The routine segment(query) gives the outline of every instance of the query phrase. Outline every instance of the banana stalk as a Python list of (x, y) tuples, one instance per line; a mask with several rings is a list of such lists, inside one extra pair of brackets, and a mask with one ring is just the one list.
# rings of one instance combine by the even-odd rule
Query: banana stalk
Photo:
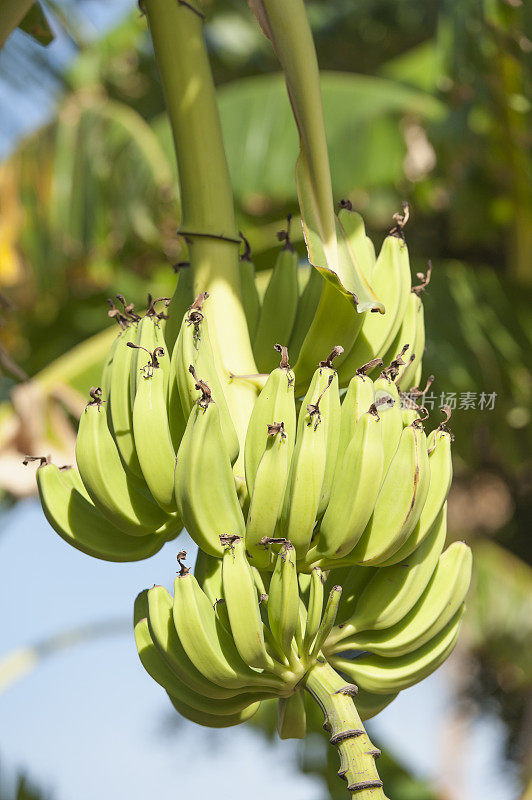
[(239, 260), (240, 240), (235, 221), (233, 199), (213, 81), (203, 35), (203, 3), (181, 3), (164, 0), (145, 0), (144, 5), (148, 20), (172, 129), (178, 166), (182, 212), (182, 218), (179, 232), (187, 241), (194, 280), (194, 295), (207, 290), (211, 296), (209, 311), (212, 322), (212, 344), (224, 368), (228, 400), (236, 430), (242, 445), (256, 394), (252, 384), (232, 380), (233, 375), (256, 373), (241, 295)]
[(331, 733), (330, 743), (338, 748), (340, 760), (339, 776), (345, 779), (351, 794), (359, 798), (366, 798), (373, 800), (387, 800), (375, 764), (380, 752), (370, 741), (356, 707), (356, 687), (345, 682), (328, 663), (319, 660), (305, 677), (305, 688), (321, 707), (325, 719), (324, 728)]

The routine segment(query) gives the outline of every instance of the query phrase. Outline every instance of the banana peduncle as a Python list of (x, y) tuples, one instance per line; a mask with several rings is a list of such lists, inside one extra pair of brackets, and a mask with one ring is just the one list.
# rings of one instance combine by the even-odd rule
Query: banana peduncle
[(305, 687), (321, 708), (325, 719), (323, 728), (331, 733), (330, 744), (338, 748), (340, 760), (339, 776), (346, 780), (351, 795), (358, 800), (387, 800), (374, 762), (380, 755), (380, 751), (373, 746), (364, 728), (353, 699), (358, 689), (353, 685), (346, 683), (327, 662), (319, 660), (305, 676)]

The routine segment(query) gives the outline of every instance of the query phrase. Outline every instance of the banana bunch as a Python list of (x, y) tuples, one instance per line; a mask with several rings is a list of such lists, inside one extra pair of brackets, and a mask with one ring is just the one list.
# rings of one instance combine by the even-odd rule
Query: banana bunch
[(123, 314), (111, 303), (109, 315), (118, 320), (120, 331), (110, 349), (104, 367), (100, 387), (91, 387), (90, 401), (81, 417), (76, 445), (77, 467), (58, 467), (43, 458), (37, 472), (37, 482), (44, 513), (51, 526), (67, 542), (88, 555), (111, 561), (132, 561), (149, 557), (159, 550), (165, 542), (176, 537), (183, 527), (174, 498), (175, 445), (179, 444), (185, 425), (183, 413), (172, 401), (170, 362), (164, 337), (165, 312), (156, 312), (156, 304), (168, 298), (148, 299), (148, 310), (141, 318), (120, 294), (124, 309)]
[(134, 615), (135, 638), (141, 662), (152, 678), (164, 688), (176, 709), (185, 717), (205, 726), (225, 727), (242, 723), (254, 714), (264, 699), (278, 699), (278, 731), (281, 738), (303, 738), (306, 732), (305, 690), (306, 678), (316, 664), (329, 663), (334, 669), (356, 683), (360, 690), (355, 702), (362, 720), (372, 717), (392, 701), (400, 691), (424, 678), (439, 666), (453, 648), (459, 630), (471, 573), (471, 551), (462, 543), (454, 543), (441, 554), (445, 532), (444, 514), (420, 562), (410, 573), (397, 566), (370, 572), (349, 620), (334, 626), (341, 609), (342, 587), (333, 585), (325, 597), (328, 579), (319, 567), (298, 576), (295, 549), (289, 541), (283, 542), (276, 557), (274, 571), (265, 578), (248, 560), (244, 540), (236, 535), (220, 537), (224, 555), (219, 559), (199, 551), (194, 576), (184, 564), (184, 550), (177, 557), (181, 568), (174, 585), (174, 598), (163, 586), (155, 586), (137, 596)]

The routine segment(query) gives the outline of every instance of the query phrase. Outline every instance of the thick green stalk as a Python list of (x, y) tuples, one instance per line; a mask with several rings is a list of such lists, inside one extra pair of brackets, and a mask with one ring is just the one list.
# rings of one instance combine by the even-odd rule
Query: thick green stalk
[(228, 401), (241, 443), (256, 394), (252, 386), (229, 379), (232, 374), (250, 374), (256, 371), (241, 299), (239, 269), (239, 239), (235, 221), (233, 199), (214, 86), (203, 35), (203, 17), (199, 2), (184, 3), (179, 0), (143, 0), (148, 20), (172, 129), (178, 165), (182, 213), (180, 232), (188, 243), (196, 293), (208, 291), (209, 328), (213, 345), (218, 351), (226, 371)]
[(324, 728), (331, 733), (330, 743), (338, 748), (340, 760), (340, 769), (338, 774), (347, 781), (348, 789), (357, 800), (387, 800), (374, 761), (381, 753), (373, 746), (365, 730), (352, 698), (356, 691), (355, 687), (345, 682), (327, 662), (318, 660), (314, 667), (310, 670), (305, 679), (305, 687), (321, 707), (325, 717)]

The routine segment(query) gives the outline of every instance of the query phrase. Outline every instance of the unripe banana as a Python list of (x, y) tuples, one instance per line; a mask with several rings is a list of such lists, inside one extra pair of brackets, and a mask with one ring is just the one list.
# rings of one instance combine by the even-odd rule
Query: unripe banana
[(325, 425), (326, 448), (326, 457), (325, 468), (317, 517), (322, 517), (328, 504), (331, 493), (338, 457), (341, 420), (341, 407), (338, 386), (338, 376), (332, 361), (343, 353), (343, 348), (337, 346), (332, 350), (327, 359), (321, 362), (319, 366), (321, 374), (316, 384), (320, 384), (323, 380), (327, 381), (328, 388), (320, 402), (319, 412), (322, 418), (321, 424)]
[[(357, 212), (353, 210), (349, 202), (344, 202), (338, 213), (338, 220), (342, 227), (349, 242), (351, 251), (355, 254), (358, 265), (366, 279), (376, 291), (373, 278), (376, 267), (375, 251), (371, 241), (366, 234), (364, 221), (361, 215)], [(385, 299), (381, 298), (384, 303)]]
[[(98, 510), (89, 498), (75, 469), (61, 470), (54, 464), (46, 463), (37, 469), (37, 484), (44, 513), (49, 523), (62, 538), (77, 549), (91, 556), (105, 560), (118, 562), (135, 561), (147, 558), (160, 550), (166, 540), (166, 536), (159, 534), (140, 536), (129, 536), (110, 522)], [(174, 535), (179, 532), (176, 528)]]
[(220, 378), (224, 370), (218, 362), (210, 342), (207, 319), (203, 306), (209, 295), (205, 292), (199, 295), (184, 316), (172, 356), (172, 373), (176, 380), (184, 415), (187, 420), (197, 398), (197, 390), (198, 382), (202, 381), (208, 384), (213, 398), (218, 407), (224, 443), (232, 464), (236, 461), (239, 451), (238, 440)]
[(303, 739), (306, 735), (306, 714), (304, 696), (304, 692), (300, 690), (286, 698), (279, 698), (277, 702), (278, 716), (277, 727), (280, 739)]
[(360, 594), (353, 616), (347, 621), (338, 633), (337, 638), (342, 639), (361, 631), (388, 628), (400, 621), (413, 607), (425, 589), (435, 569), (445, 542), (446, 530), (446, 520), (445, 509), (442, 510), (429, 535), (418, 549), (407, 561), (392, 566), (379, 568)]
[(203, 590), (210, 600), (213, 605), (223, 597), (222, 574), (222, 559), (208, 554), (200, 548), (198, 550), (194, 570), (194, 575)]
[(177, 509), (174, 494), (174, 475), (176, 456), (170, 433), (166, 408), (166, 389), (164, 372), (160, 365), (160, 360), (165, 351), (161, 348), (156, 348), (151, 355), (151, 362), (143, 369), (142, 376), (138, 380), (133, 412), (133, 428), (136, 450), (142, 474), (153, 497), (164, 510), (171, 513)]
[(170, 355), (172, 354), (184, 314), (194, 301), (193, 286), (193, 270), (188, 262), (183, 262), (173, 267), (177, 270), (178, 276), (175, 290), (168, 307), (168, 317), (164, 329), (164, 337), (167, 350)]
[(403, 372), (398, 376), (397, 383), (399, 388), (406, 392), (414, 383), (418, 382), (419, 371), (425, 348), (425, 336), (424, 309), (422, 301), (417, 293), (412, 292), (411, 297), (415, 299), (408, 301), (414, 306), (415, 324), (415, 334), (412, 348), (410, 356), (410, 362), (405, 367)]
[(333, 586), (329, 595), (325, 610), (313, 644), (309, 654), (311, 659), (317, 658), (321, 650), (333, 628), (336, 618), (342, 590), (341, 586)]
[(470, 584), (472, 561), (471, 550), (462, 542), (454, 542), (441, 555), (435, 570), (421, 597), (408, 613), (394, 625), (380, 630), (368, 630), (340, 640), (333, 651), (364, 650), (388, 657), (400, 656), (418, 649), (440, 632), (454, 616), (464, 601)]
[(320, 567), (315, 567), (310, 574), (310, 585), (306, 623), (302, 648), (305, 653), (309, 652), (316, 637), (321, 621), (323, 609), (324, 587), (324, 577)]
[(260, 372), (270, 372), (275, 366), (276, 358), (273, 348), (276, 341), (288, 342), (295, 319), (298, 300), (298, 280), (297, 276), (298, 260), (297, 253), (292, 249), (287, 230), (286, 235), (286, 244), (279, 253), (268, 285), (263, 300), (255, 337), (253, 341), (253, 350), (257, 366)]
[(308, 549), (322, 497), (327, 464), (327, 437), (329, 426), (321, 412), (321, 404), (323, 399), (335, 378), (331, 369), (318, 368), (315, 372), (311, 385), (303, 401), (299, 414), (296, 440), (279, 528), (280, 535), (290, 541), (296, 549), (298, 558), (304, 557)]
[(296, 564), (296, 552), (291, 542), (285, 542), (279, 551), (269, 587), (268, 606), (268, 617), (272, 634), (288, 659), (292, 659), (292, 645), (298, 623), (299, 609), (299, 591)]
[(411, 292), (408, 298), (406, 308), (401, 326), (394, 340), (383, 357), (385, 364), (396, 358), (397, 353), (401, 352), (401, 361), (394, 376), (398, 387), (406, 392), (412, 384), (412, 379), (423, 357), (424, 339), (423, 331), (423, 348), (416, 353), (416, 337), (418, 333), (418, 322), (423, 313), (421, 300), (415, 292)]
[(217, 728), (224, 728), (238, 725), (250, 719), (258, 710), (260, 706), (260, 701), (252, 703), (238, 713), (231, 715), (215, 715), (197, 711), (186, 704), (178, 701), (169, 694), (169, 698), (175, 708), (181, 716), (197, 724), (208, 727)]
[(260, 568), (268, 568), (270, 561), (270, 554), (262, 539), (274, 537), (276, 527), (282, 510), (290, 464), (290, 458), (293, 447), (288, 443), (283, 421), (268, 426), (268, 441), (255, 476), (253, 492), (247, 517), (246, 530), (246, 544), (252, 564)]
[(374, 404), (367, 413), (362, 415), (356, 425), (351, 441), (344, 452), (339, 467), (328, 506), (321, 524), (315, 548), (308, 555), (309, 559), (322, 557), (339, 558), (351, 552), (356, 545), (365, 529), (372, 514), (381, 484), (384, 456), (380, 417)]
[(337, 624), (343, 624), (353, 616), (360, 594), (375, 574), (378, 568), (369, 566), (360, 566), (354, 565), (331, 569), (328, 575), (325, 585), (325, 591), (330, 591), (333, 585), (339, 585), (343, 588), (337, 615)]
[(221, 537), (224, 548), (223, 561), (223, 596), (225, 600), (234, 642), (243, 661), (253, 667), (264, 669), (272, 666), (272, 659), (266, 652), (262, 622), (254, 577), (247, 559), (243, 538), (234, 537)]
[(463, 605), (440, 633), (417, 650), (399, 657), (392, 658), (376, 655), (364, 655), (352, 661), (338, 657), (331, 657), (331, 664), (337, 669), (349, 676), (356, 684), (366, 691), (377, 694), (386, 694), (401, 691), (424, 679), (442, 664), (453, 650), (459, 633), (464, 610)]
[(365, 314), (361, 329), (351, 350), (340, 367), (339, 372), (342, 381), (348, 378), (360, 365), (385, 354), (396, 336), (403, 320), (406, 309), (411, 286), (411, 280), (408, 250), (403, 238), (398, 235), (388, 235), (385, 240), (375, 266), (371, 280), (372, 288), (385, 306), (385, 314), (369, 313)]
[(139, 464), (134, 441), (132, 421), (132, 406), (130, 388), (130, 375), (133, 359), (136, 363), (136, 354), (127, 344), (135, 342), (137, 337), (137, 324), (133, 323), (121, 332), (117, 338), (111, 371), (109, 379), (109, 393), (102, 395), (108, 399), (107, 412), (111, 422), (110, 426), (121, 457), (126, 467), (138, 477), (142, 479), (142, 472)]
[(83, 484), (95, 505), (107, 519), (126, 533), (133, 535), (143, 535), (154, 532), (165, 523), (165, 513), (140, 486), (132, 475), (126, 471), (122, 463), (113, 438), (107, 427), (107, 419), (102, 404), (100, 390), (91, 390), (92, 399), (81, 416), (76, 446), (76, 459)]
[(169, 301), (166, 297), (154, 299), (149, 293), (148, 298), (148, 307), (146, 313), (138, 323), (136, 336), (133, 342), (139, 347), (132, 350), (133, 354), (131, 361), (129, 379), (131, 408), (133, 408), (139, 378), (142, 376), (142, 371), (148, 363), (146, 353), (151, 353), (157, 348), (163, 348), (160, 360), (160, 365), (165, 375), (165, 385), (167, 390), (170, 376), (170, 358), (168, 354), (164, 337), (164, 326), (167, 315), (164, 311), (157, 313), (155, 305), (163, 300), (166, 307)]
[(430, 478), (429, 491), (418, 521), (412, 532), (401, 548), (389, 559), (381, 565), (385, 566), (397, 563), (405, 559), (418, 548), (430, 531), (447, 498), (452, 479), (452, 464), (451, 449), (452, 435), (443, 428), (439, 428), (429, 434), (427, 441), (429, 456)]
[(229, 455), (225, 448), (218, 405), (213, 401), (207, 386), (203, 385), (202, 396), (191, 411), (185, 432), (178, 452), (175, 473), (175, 498), (180, 515), (189, 534), (201, 548), (211, 555), (220, 557), (224, 554), (219, 538), (221, 534), (244, 536), (245, 524), (237, 494)]
[(182, 570), (175, 582), (173, 614), (175, 627), (182, 644), (188, 656), (196, 668), (210, 681), (222, 687), (253, 691), (281, 688), (283, 684), (277, 677), (262, 673), (256, 672), (242, 661), (231, 635), (217, 621), (215, 612), (209, 599), (204, 593), (193, 575)]
[[(340, 455), (347, 447), (352, 438), (356, 424), (360, 418), (362, 414), (366, 413), (375, 401), (373, 382), (367, 375), (365, 369), (371, 365), (368, 364), (358, 370), (349, 383), (347, 391), (342, 401), (341, 408), (341, 419), (339, 445)], [(337, 463), (337, 472), (341, 463), (341, 458), (339, 457)]]
[(287, 447), (287, 458), (291, 458), (296, 436), (296, 417), (294, 395), (294, 377), (288, 361), (288, 352), (286, 348), (276, 344), (274, 350), (281, 354), (281, 361), (279, 366), (271, 372), (253, 407), (246, 435), (244, 454), (244, 462), (246, 482), (249, 496), (253, 495), (255, 477), (265, 450), (271, 441), (269, 433), (269, 426), (282, 421), (285, 435), (284, 441)]
[(318, 269), (309, 266), (309, 278), (300, 296), (288, 348), (294, 360), (297, 360), (302, 344), (313, 321), (323, 288), (324, 280)]
[(147, 619), (151, 637), (160, 654), (181, 682), (193, 691), (212, 699), (224, 699), (235, 696), (240, 690), (223, 688), (210, 681), (200, 672), (196, 668), (187, 656), (175, 627), (173, 617), (173, 599), (169, 592), (162, 586), (153, 586), (147, 593)]
[(386, 371), (374, 382), (375, 403), (382, 421), (382, 436), (384, 452), (383, 476), (385, 476), (397, 449), (403, 430), (403, 425), (400, 396), (394, 381), (387, 376)]
[(183, 684), (179, 678), (164, 659), (154, 644), (149, 629), (147, 618), (149, 612), (146, 592), (142, 592), (135, 601), (134, 626), (135, 638), (140, 659), (144, 667), (151, 677), (165, 689), (170, 696), (180, 703), (184, 703), (202, 713), (226, 716), (240, 712), (252, 703), (262, 699), (267, 695), (257, 695), (257, 693), (241, 693), (225, 699), (219, 698), (215, 699), (206, 697), (202, 694), (194, 692), (191, 688)]
[(380, 564), (394, 554), (405, 542), (417, 523), (427, 496), (430, 480), (430, 471), (428, 457), (426, 436), (420, 422), (414, 423), (403, 430), (397, 449), (382, 483), (371, 518), (357, 545), (349, 555), (349, 559), (354, 563), (365, 564)]
[(381, 712), (385, 708), (397, 697), (399, 693), (395, 692), (388, 695), (369, 693), (359, 687), (355, 699), (357, 710), (362, 721), (365, 721), (372, 718)]

